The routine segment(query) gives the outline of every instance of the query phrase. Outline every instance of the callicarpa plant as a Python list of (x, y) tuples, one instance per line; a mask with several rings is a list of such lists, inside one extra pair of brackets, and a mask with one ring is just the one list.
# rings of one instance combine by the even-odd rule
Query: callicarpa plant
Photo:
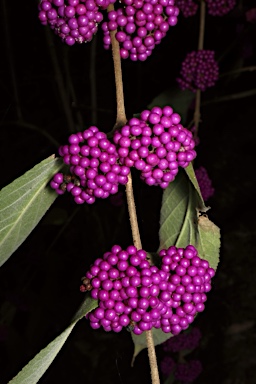
[[(81, 281), (77, 281), (77, 294), (83, 301), (68, 327), (42, 350), (12, 379), (10, 383), (37, 383), (51, 364), (79, 320), (90, 323), (92, 333), (101, 330), (118, 334), (124, 330), (130, 332), (134, 345), (134, 354), (131, 358), (132, 364), (140, 351), (147, 347), (152, 384), (160, 383), (155, 346), (187, 330), (194, 320), (207, 306), (207, 294), (211, 289), (218, 264), (220, 243), (219, 229), (206, 215), (207, 209), (193, 167), (196, 156), (196, 143), (200, 118), (200, 97), (207, 87), (213, 87), (218, 78), (218, 67), (214, 60), (214, 52), (203, 48), (206, 3), (212, 14), (223, 14), (208, 1), (200, 1), (200, 18), (198, 50), (196, 54), (192, 53), (182, 65), (181, 73), (184, 79), (179, 81), (182, 88), (189, 88), (195, 101), (193, 122), (194, 132), (183, 126), (181, 115), (175, 110), (171, 100), (163, 105), (154, 105), (127, 119), (125, 111), (121, 63), (122, 59), (143, 62), (153, 55), (155, 46), (161, 43), (170, 28), (178, 24), (179, 2), (172, 0), (123, 0), (119, 2), (106, 0), (41, 0), (38, 6), (40, 23), (50, 26), (63, 43), (71, 46), (90, 42), (102, 24), (104, 48), (112, 50), (117, 105), (116, 122), (112, 130), (107, 134), (95, 125), (80, 128), (68, 136), (59, 148), (57, 157), (50, 156), (0, 191), (4, 206), (1, 211), (4, 221), (1, 237), (2, 250), (1, 265), (5, 262), (28, 236), (57, 197), (62, 200), (64, 194), (69, 194), (75, 209), (81, 205), (92, 205), (92, 211), (98, 200), (106, 199), (117, 194), (121, 187), (125, 187), (133, 243), (124, 247), (115, 242), (101, 257), (96, 257), (90, 267), (81, 271)], [(151, 188), (162, 189), (162, 201), (160, 213), (159, 246), (157, 252), (153, 253), (143, 247), (139, 230), (132, 181), (134, 175), (139, 175), (139, 181)], [(176, 370), (176, 378), (185, 381), (189, 374), (181, 363)], [(191, 362), (195, 378), (202, 368)], [(234, 3), (229, 1), (229, 9)], [(23, 227), (24, 222), (30, 223)]]

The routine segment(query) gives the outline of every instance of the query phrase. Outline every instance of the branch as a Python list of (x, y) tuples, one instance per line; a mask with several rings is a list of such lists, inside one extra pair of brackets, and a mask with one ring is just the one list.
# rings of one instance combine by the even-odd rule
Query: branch
[[(200, 20), (199, 31), (198, 46), (198, 50), (202, 50), (203, 48), (204, 39), (205, 31), (205, 21), (206, 5), (204, 1), (205, 0), (201, 0), (200, 5)], [(199, 89), (197, 90), (196, 91), (196, 96), (195, 107), (194, 116), (193, 118), (195, 127), (194, 134), (194, 135), (195, 140), (198, 136), (198, 130), (200, 119), (200, 114), (201, 94), (201, 90)]]
[[(118, 41), (115, 39), (115, 35), (116, 31), (111, 31), (110, 34), (111, 38), (112, 52), (114, 67), (115, 80), (116, 88), (117, 110), (116, 123), (113, 129), (110, 133), (113, 133), (114, 130), (125, 125), (127, 120), (126, 118), (125, 111), (123, 91), (122, 73), (121, 66), (120, 49)], [(133, 192), (132, 183), (132, 177), (130, 172), (128, 178), (128, 182), (126, 186), (126, 191), (127, 201), (131, 227), (133, 238), (133, 242), (137, 249), (142, 249), (142, 247), (137, 219), (136, 210)], [(146, 336), (148, 353), (151, 371), (152, 384), (160, 384), (158, 369), (155, 350), (154, 343), (151, 331), (146, 331)], [(108, 12), (115, 9), (114, 8), (113, 4), (110, 4), (108, 8)]]

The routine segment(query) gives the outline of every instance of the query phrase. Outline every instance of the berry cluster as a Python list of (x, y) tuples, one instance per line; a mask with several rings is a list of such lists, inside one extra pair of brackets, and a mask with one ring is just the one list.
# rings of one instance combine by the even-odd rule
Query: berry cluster
[(198, 3), (195, 3), (194, 0), (176, 0), (175, 4), (179, 9), (185, 18), (190, 17), (195, 15), (198, 9)]
[(102, 29), (104, 33), (104, 48), (109, 50), (111, 43), (110, 32), (117, 30), (115, 36), (120, 45), (120, 54), (121, 58), (125, 59), (129, 57), (132, 61), (145, 61), (156, 45), (160, 43), (165, 36), (170, 26), (176, 25), (179, 10), (174, 4), (175, 0), (150, 0), (146, 1), (140, 0), (120, 0), (120, 7), (119, 9), (108, 12), (108, 21), (102, 24)]
[(166, 355), (161, 359), (160, 364), (160, 368), (161, 372), (166, 379), (174, 370), (176, 366), (176, 363), (172, 356), (168, 355)]
[(183, 333), (172, 337), (165, 341), (162, 345), (164, 351), (167, 352), (178, 352), (184, 350), (192, 350), (197, 347), (202, 336), (200, 329), (196, 327), (194, 327), (187, 333)]
[[(200, 330), (196, 327), (190, 327), (188, 331), (185, 332), (172, 337), (171, 337), (162, 344), (163, 350), (165, 353), (160, 363), (160, 368), (163, 375), (166, 379), (169, 375), (171, 375), (182, 384), (186, 384), (194, 382), (194, 381), (202, 371), (202, 363), (198, 360), (187, 360), (187, 361), (183, 358), (181, 363), (180, 360), (180, 356), (183, 356), (187, 354), (188, 350), (191, 351), (198, 346), (200, 340), (202, 336)], [(174, 354), (178, 352), (175, 356)]]
[(73, 134), (69, 137), (69, 144), (59, 147), (59, 153), (63, 159), (64, 163), (70, 166), (70, 171), (71, 175), (64, 175), (60, 173), (55, 174), (50, 184), (53, 189), (55, 189), (58, 194), (62, 194), (66, 191), (70, 192), (74, 197), (74, 201), (78, 204), (86, 203), (91, 204), (95, 202), (95, 198), (106, 198), (111, 194), (117, 193), (119, 184), (126, 184), (128, 181), (128, 175), (130, 172), (130, 168), (124, 165), (120, 165), (118, 161), (118, 156), (115, 145), (108, 140), (106, 134), (99, 131), (97, 127), (91, 126), (86, 131)]
[(119, 130), (115, 131), (113, 137), (121, 163), (129, 167), (134, 167), (141, 171), (141, 178), (146, 184), (159, 186), (165, 189), (175, 177), (178, 172), (178, 166), (187, 167), (192, 160), (196, 157), (196, 152), (194, 151), (195, 143), (192, 137), (192, 133), (185, 128), (180, 124), (181, 118), (169, 105), (162, 108), (156, 106), (150, 110), (145, 110), (140, 114), (140, 118), (133, 118), (128, 121), (126, 125)]
[(202, 166), (199, 167), (199, 168), (195, 170), (195, 174), (200, 188), (203, 199), (206, 201), (211, 197), (214, 195), (215, 189), (213, 188), (211, 179), (210, 179), (206, 169)]
[(122, 250), (120, 246), (114, 245), (110, 252), (106, 252), (103, 257), (96, 260), (82, 280), (83, 283), (80, 288), (81, 292), (90, 291), (91, 297), (98, 300), (99, 306), (87, 315), (91, 325), (95, 329), (102, 327), (107, 331), (120, 332), (124, 326), (138, 335), (153, 328), (160, 328), (166, 333), (178, 334), (192, 323), (197, 313), (204, 310), (204, 303), (207, 299), (206, 294), (211, 288), (210, 282), (215, 273), (207, 261), (199, 258), (196, 250), (191, 244), (184, 249), (173, 246), (160, 251), (160, 255), (162, 263), (160, 268), (151, 265), (147, 259), (147, 253), (143, 250), (138, 250), (133, 246), (129, 246), (126, 250)]
[(245, 17), (247, 22), (252, 23), (256, 23), (256, 8), (251, 8), (251, 9), (245, 12)]
[(208, 13), (213, 16), (224, 16), (234, 8), (236, 4), (236, 0), (205, 0), (207, 7)]
[(185, 59), (182, 63), (181, 71), (180, 76), (177, 80), (178, 83), (183, 90), (188, 89), (194, 92), (197, 90), (205, 91), (209, 87), (213, 87), (218, 79), (219, 73), (219, 68), (217, 63), (214, 58), (215, 52), (210, 50), (200, 50), (198, 51), (193, 51), (187, 55)]
[(98, 31), (98, 24), (103, 20), (103, 16), (101, 10), (106, 9), (111, 2), (115, 2), (117, 0), (42, 0), (39, 4), (39, 19), (43, 25), (49, 25), (54, 31), (66, 44), (71, 45), (78, 43), (88, 42), (92, 40), (93, 36)]
[(174, 375), (176, 379), (180, 381), (182, 383), (193, 383), (196, 378), (200, 375), (203, 369), (202, 364), (199, 360), (191, 360), (185, 363), (178, 363), (176, 367)]

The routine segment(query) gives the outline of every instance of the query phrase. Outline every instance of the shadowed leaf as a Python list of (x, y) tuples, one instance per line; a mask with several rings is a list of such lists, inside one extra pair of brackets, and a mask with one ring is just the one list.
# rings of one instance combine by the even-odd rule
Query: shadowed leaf
[(149, 110), (155, 106), (163, 107), (167, 105), (171, 106), (173, 108), (174, 112), (179, 114), (180, 115), (182, 120), (182, 124), (184, 124), (185, 123), (189, 107), (195, 97), (194, 93), (188, 90), (182, 90), (177, 86), (174, 87), (165, 91), (154, 98), (151, 103), (147, 106)]

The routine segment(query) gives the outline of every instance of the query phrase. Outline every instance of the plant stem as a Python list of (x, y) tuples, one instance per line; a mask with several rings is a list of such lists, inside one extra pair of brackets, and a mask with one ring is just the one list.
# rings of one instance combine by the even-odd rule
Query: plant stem
[(222, 77), (228, 76), (234, 74), (238, 74), (244, 72), (252, 72), (256, 70), (256, 66), (246, 66), (248, 67), (244, 67), (233, 70), (223, 73), (219, 75), (220, 79)]
[(90, 60), (90, 85), (91, 91), (92, 115), (92, 123), (93, 125), (97, 125), (97, 94), (96, 89), (97, 91), (96, 76), (95, 68), (96, 66), (95, 61), (96, 57), (97, 37), (97, 35), (95, 35), (91, 43)]
[(132, 233), (133, 240), (134, 244), (137, 249), (142, 249), (142, 245), (140, 237), (140, 233), (139, 230), (135, 204), (133, 190), (131, 172), (128, 177), (128, 182), (126, 185), (126, 193), (128, 208), (129, 215)]
[[(109, 134), (110, 136), (116, 129), (125, 125), (127, 121), (125, 110), (124, 99), (123, 88), (122, 73), (121, 64), (120, 51), (119, 44), (115, 37), (116, 30), (110, 32), (112, 49), (112, 54), (114, 66), (115, 83), (116, 89), (116, 94), (117, 112), (116, 121), (115, 125), (113, 129)], [(107, 9), (108, 12), (114, 10), (114, 5), (110, 4)]]
[[(112, 48), (112, 52), (114, 67), (116, 90), (117, 112), (116, 121), (115, 125), (111, 133), (116, 129), (125, 125), (127, 121), (125, 111), (123, 89), (122, 74), (120, 52), (119, 44), (115, 37), (116, 30), (110, 32)], [(132, 183), (132, 177), (130, 172), (128, 178), (128, 182), (126, 186), (126, 194), (130, 221), (133, 239), (134, 244), (137, 249), (142, 249), (138, 223), (134, 198)], [(145, 331), (146, 337), (149, 360), (151, 370), (151, 374), (152, 384), (160, 384), (158, 369), (155, 350), (153, 338), (151, 331)], [(110, 4), (107, 10), (109, 11), (114, 10), (113, 4)]]
[(216, 103), (227, 101), (230, 101), (239, 99), (249, 97), (256, 95), (256, 90), (255, 88), (250, 90), (238, 93), (230, 94), (225, 96), (219, 97), (217, 97), (208, 101), (206, 101), (203, 103), (202, 104), (203, 106)]
[(16, 120), (18, 121), (13, 120), (15, 121), (8, 121), (1, 123), (0, 122), (0, 127), (6, 127), (11, 126), (13, 130), (13, 126), (21, 127), (24, 128), (37, 132), (48, 139), (50, 143), (51, 142), (57, 149), (60, 145), (60, 143), (51, 135), (44, 129), (33, 124), (27, 122)]
[(65, 87), (63, 78), (57, 55), (52, 36), (52, 32), (48, 29), (50, 28), (45, 28), (44, 30), (51, 60), (54, 72), (55, 78), (59, 93), (60, 99), (67, 123), (68, 128), (70, 132), (74, 132), (75, 129), (74, 124), (73, 118), (71, 110), (70, 105)]
[[(204, 0), (201, 0), (200, 5), (200, 22), (199, 31), (198, 46), (198, 50), (202, 50), (203, 48), (204, 41), (205, 27), (205, 21), (206, 5)], [(200, 113), (201, 95), (201, 91), (199, 88), (196, 92), (195, 108), (194, 115), (194, 119), (193, 117), (195, 127), (194, 136), (195, 140), (197, 138), (200, 119)]]

